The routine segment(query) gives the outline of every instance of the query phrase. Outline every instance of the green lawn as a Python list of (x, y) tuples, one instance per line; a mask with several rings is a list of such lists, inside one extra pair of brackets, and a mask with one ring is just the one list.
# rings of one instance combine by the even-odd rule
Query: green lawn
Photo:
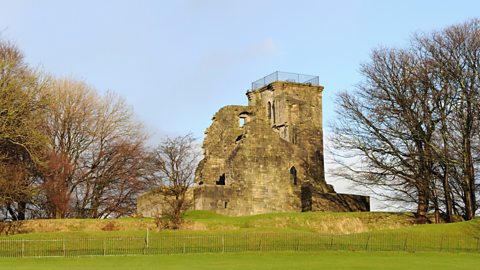
[[(147, 242), (145, 225), (152, 225), (153, 220), (129, 218), (114, 220), (38, 220), (28, 221), (29, 225), (38, 227), (35, 232), (0, 237), (0, 257), (76, 256), (91, 255), (121, 255), (152, 254), (240, 252), (259, 251), (267, 252), (340, 250), (353, 251), (407, 251), (430, 252), (444, 251), (451, 252), (480, 252), (480, 219), (450, 224), (407, 225), (411, 218), (408, 214), (396, 213), (278, 213), (241, 217), (228, 217), (204, 211), (191, 211), (186, 214), (187, 221), (207, 227), (201, 230), (185, 229), (177, 231), (162, 231), (150, 230)], [(110, 222), (115, 222), (116, 231), (107, 231), (101, 230)], [(53, 228), (63, 228), (55, 232), (49, 230)], [(338, 225), (341, 229), (327, 229)], [(401, 227), (394, 228), (399, 222)]]
[(65, 258), (30, 258), (0, 259), (0, 269), (11, 270), (78, 270), (82, 269), (123, 270), (140, 269), (144, 270), (155, 269), (179, 269), (231, 270), (260, 269), (264, 270), (273, 269), (279, 270), (286, 269), (300, 269), (304, 270), (311, 269), (397, 269), (401, 270), (428, 269), (477, 269), (480, 264), (480, 254), (452, 253), (409, 253), (387, 252), (351, 252), (330, 251), (326, 252), (302, 252), (298, 253), (290, 252), (247, 253), (213, 254), (158, 255), (148, 256), (89, 257)]

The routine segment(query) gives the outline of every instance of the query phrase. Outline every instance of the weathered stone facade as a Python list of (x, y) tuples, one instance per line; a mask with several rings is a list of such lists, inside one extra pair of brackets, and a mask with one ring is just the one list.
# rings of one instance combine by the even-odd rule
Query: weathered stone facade
[(194, 207), (199, 210), (208, 210), (227, 215), (247, 215), (271, 212), (300, 211), (369, 211), (369, 197), (336, 193), (331, 185), (326, 183), (324, 173), (322, 115), (322, 95), (323, 87), (307, 84), (280, 81), (276, 81), (258, 89), (247, 92), (249, 106), (225, 106), (214, 115), (212, 125), (207, 129), (203, 146), (204, 150), (204, 158), (200, 163), (195, 174)]
[[(137, 198), (137, 215), (144, 217), (156, 217), (162, 215), (165, 210), (169, 208), (168, 204), (168, 200), (173, 200), (173, 197), (169, 197), (164, 195), (165, 194), (157, 190), (153, 190), (143, 194)], [(186, 194), (186, 199), (190, 207), (193, 209), (193, 205), (190, 204), (193, 202), (193, 189), (189, 189)]]

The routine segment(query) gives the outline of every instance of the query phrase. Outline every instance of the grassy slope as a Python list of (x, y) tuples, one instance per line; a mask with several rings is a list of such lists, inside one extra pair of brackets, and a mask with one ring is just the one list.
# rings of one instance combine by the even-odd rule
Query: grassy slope
[[(195, 231), (199, 233), (206, 232), (244, 231), (252, 232), (291, 231), (333, 233), (342, 234), (408, 227), (413, 223), (411, 214), (392, 213), (274, 213), (250, 216), (232, 217), (225, 216), (206, 211), (190, 211), (185, 214), (186, 223), (183, 229), (173, 233), (182, 233)], [(26, 237), (64, 235), (68, 237), (75, 236), (115, 236), (119, 235), (130, 236), (143, 236), (148, 228), (151, 232), (156, 231), (154, 220), (150, 218), (123, 218), (114, 220), (71, 219), (59, 220), (27, 220), (22, 227), (23, 233), (13, 237)], [(109, 226), (114, 228), (109, 231), (105, 229)]]
[(320, 252), (312, 253), (272, 252), (270, 253), (207, 254), (169, 255), (145, 256), (68, 258), (26, 258), (8, 259), (0, 258), (0, 269), (17, 270), (48, 270), (52, 269), (61, 270), (100, 269), (104, 270), (151, 269), (179, 270), (188, 269), (210, 270), (221, 269), (237, 270), (252, 269), (275, 269), (279, 270), (286, 269), (386, 269), (420, 269), (424, 270), (431, 269), (439, 270), (444, 269), (476, 269), (480, 263), (480, 254), (446, 253), (440, 255), (436, 253), (402, 253), (392, 252), (388, 253), (374, 252)]
[[(188, 211), (185, 216), (187, 222), (185, 228), (179, 231), (164, 231), (160, 234), (201, 234), (257, 232), (314, 232), (323, 233), (346, 234), (372, 232), (404, 232), (416, 234), (426, 233), (441, 234), (450, 234), (455, 236), (476, 235), (480, 232), (480, 219), (468, 222), (463, 222), (451, 224), (440, 224), (413, 226), (412, 222), (413, 218), (411, 214), (395, 213), (381, 213), (375, 212), (361, 213), (276, 213), (238, 217), (229, 217), (205, 211)], [(114, 220), (95, 220), (81, 219), (59, 220), (38, 220), (26, 221), (22, 228), (26, 233), (0, 238), (21, 239), (76, 238), (101, 237), (125, 237), (134, 236), (143, 237), (148, 227), (152, 236), (157, 235), (153, 219), (145, 218), (125, 218)], [(112, 231), (105, 231), (109, 226)]]
[(314, 232), (327, 233), (337, 233), (341, 234), (348, 233), (355, 233), (376, 230), (400, 228), (412, 225), (412, 215), (400, 213), (382, 213), (378, 212), (360, 213), (328, 213), (310, 212), (302, 213), (298, 212), (284, 213), (273, 213), (250, 216), (234, 217), (229, 217), (205, 211), (192, 211), (186, 213), (186, 219), (192, 221), (209, 230), (235, 230), (239, 229), (262, 230), (290, 230)]

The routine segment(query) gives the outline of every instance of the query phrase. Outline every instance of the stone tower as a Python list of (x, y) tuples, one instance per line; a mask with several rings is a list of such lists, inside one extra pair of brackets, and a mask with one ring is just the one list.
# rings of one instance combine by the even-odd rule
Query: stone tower
[(334, 188), (326, 183), (324, 169), (322, 114), (322, 86), (318, 85), (318, 77), (288, 73), (276, 72), (253, 83), (252, 89), (247, 92), (248, 106), (225, 106), (214, 115), (212, 125), (207, 129), (203, 146), (204, 150), (204, 158), (200, 163), (195, 174), (194, 203), (195, 209), (212, 211), (229, 215), (245, 215), (272, 212), (297, 211), (369, 211), (369, 197), (334, 193)]

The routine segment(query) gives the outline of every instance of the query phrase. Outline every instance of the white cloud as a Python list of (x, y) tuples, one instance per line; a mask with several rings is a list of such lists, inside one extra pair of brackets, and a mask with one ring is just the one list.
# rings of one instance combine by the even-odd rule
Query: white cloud
[(274, 56), (280, 51), (278, 47), (272, 38), (267, 37), (257, 42), (236, 49), (232, 48), (217, 48), (204, 53), (203, 57), (200, 58), (198, 63), (192, 71), (197, 82), (200, 80), (206, 80), (218, 78), (219, 73), (223, 73), (240, 65), (247, 61), (255, 60), (255, 62), (259, 61), (263, 58)]
[(277, 45), (271, 37), (267, 37), (259, 42), (259, 43), (254, 44), (246, 48), (246, 56), (251, 57), (260, 57), (273, 55), (278, 54), (280, 50), (279, 49)]

